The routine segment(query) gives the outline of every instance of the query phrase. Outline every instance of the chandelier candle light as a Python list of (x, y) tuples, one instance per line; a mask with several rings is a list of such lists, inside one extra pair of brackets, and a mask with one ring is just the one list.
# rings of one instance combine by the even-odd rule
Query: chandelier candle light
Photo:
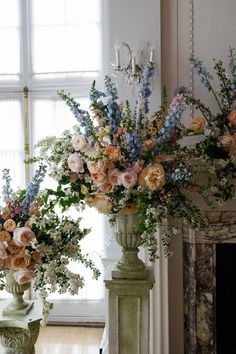
[[(117, 72), (121, 72), (126, 78), (127, 82), (134, 85), (140, 83), (142, 79), (143, 73), (144, 68), (146, 63), (141, 63), (143, 64), (138, 65), (136, 61), (136, 55), (135, 51), (132, 51), (129, 45), (125, 42), (120, 42), (116, 39), (115, 46), (115, 63), (112, 63), (112, 68)], [(142, 49), (140, 57), (147, 56), (145, 61), (150, 63), (154, 63), (154, 55), (155, 47), (153, 44), (147, 43), (146, 48)], [(126, 51), (128, 56), (126, 64), (122, 65), (121, 62), (121, 50), (125, 54)], [(150, 57), (147, 59), (148, 55)]]

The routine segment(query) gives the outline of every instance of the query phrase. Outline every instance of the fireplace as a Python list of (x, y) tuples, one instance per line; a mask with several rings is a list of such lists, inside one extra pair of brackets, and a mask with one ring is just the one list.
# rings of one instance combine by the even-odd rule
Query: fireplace
[[(229, 262), (229, 255), (235, 254), (234, 261), (235, 266), (233, 275), (236, 275), (236, 241), (236, 211), (214, 211), (206, 213), (211, 225), (210, 231), (193, 231), (186, 227), (183, 231), (184, 239), (183, 249), (184, 259), (184, 334), (185, 354), (231, 354), (236, 353), (236, 349), (229, 342), (229, 350), (224, 345), (228, 335), (225, 330), (221, 322), (225, 320), (224, 316), (226, 311), (230, 312), (230, 299), (225, 299), (226, 289), (230, 284), (230, 279), (227, 283), (227, 278), (224, 272), (228, 272), (231, 267), (227, 262), (222, 260), (226, 257)], [(232, 319), (236, 324), (236, 318), (231, 310)], [(224, 300), (228, 307), (222, 310), (222, 306), (224, 306)], [(231, 278), (231, 284), (236, 277)], [(236, 285), (235, 290), (232, 288), (236, 296)], [(224, 286), (225, 292), (221, 292)], [(234, 331), (235, 324), (231, 330)], [(226, 337), (223, 339), (223, 332)], [(217, 328), (217, 320), (219, 325)]]

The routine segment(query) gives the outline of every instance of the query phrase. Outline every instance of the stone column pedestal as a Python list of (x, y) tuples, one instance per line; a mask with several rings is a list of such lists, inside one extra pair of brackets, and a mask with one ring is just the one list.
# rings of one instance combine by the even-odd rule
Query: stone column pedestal
[(109, 327), (108, 331), (109, 335), (109, 354), (149, 354), (149, 339), (150, 317), (150, 290), (152, 289), (154, 282), (154, 276), (152, 271), (148, 269), (148, 276), (146, 280), (122, 279), (104, 280), (109, 293)]
[(3, 309), (10, 300), (5, 301), (0, 301), (0, 340), (2, 345), (4, 349), (4, 354), (35, 354), (34, 346), (38, 337), (42, 312), (41, 305), (39, 301), (34, 301), (34, 306), (32, 310), (25, 316), (21, 315), (13, 316), (15, 315), (8, 316), (4, 316), (1, 314)]

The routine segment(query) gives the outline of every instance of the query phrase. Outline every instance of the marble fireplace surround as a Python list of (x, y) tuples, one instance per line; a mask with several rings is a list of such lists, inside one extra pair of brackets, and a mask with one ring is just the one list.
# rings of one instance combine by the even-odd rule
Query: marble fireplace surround
[(183, 250), (184, 274), (184, 354), (216, 354), (216, 340), (215, 317), (215, 295), (216, 285), (215, 276), (216, 254), (216, 244), (224, 242), (236, 242), (236, 211), (207, 211), (206, 214), (211, 226), (210, 231), (191, 231), (188, 227), (184, 227), (183, 232)]

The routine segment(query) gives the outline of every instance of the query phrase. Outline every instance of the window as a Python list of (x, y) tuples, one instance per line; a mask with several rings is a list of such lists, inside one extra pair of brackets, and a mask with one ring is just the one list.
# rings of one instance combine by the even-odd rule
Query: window
[[(30, 173), (29, 167), (25, 167), (23, 161), (28, 148), (33, 155), (33, 147), (39, 139), (49, 135), (58, 135), (65, 129), (70, 129), (75, 123), (74, 118), (64, 103), (57, 98), (57, 90), (62, 89), (73, 94), (84, 106), (88, 106), (88, 94), (91, 83), (94, 79), (101, 85), (102, 67), (102, 0), (10, 0), (0, 2), (0, 39), (1, 43), (0, 70), (0, 120), (1, 124), (0, 137), (0, 171), (4, 168), (10, 168), (13, 179), (13, 187), (24, 187)], [(83, 298), (83, 304), (87, 301), (102, 301), (102, 279), (94, 292), (83, 290), (79, 299)], [(96, 247), (102, 249), (102, 219), (98, 217), (100, 231), (96, 236), (98, 240)], [(60, 315), (55, 305), (54, 316), (63, 317), (63, 310)], [(92, 242), (88, 240), (85, 247), (91, 249)], [(87, 278), (88, 290), (93, 285)], [(61, 296), (60, 301), (62, 309), (63, 298)], [(73, 309), (73, 316), (78, 316)], [(58, 299), (58, 294), (53, 297)], [(91, 234), (90, 239), (95, 237)], [(97, 265), (101, 267), (98, 261)]]

